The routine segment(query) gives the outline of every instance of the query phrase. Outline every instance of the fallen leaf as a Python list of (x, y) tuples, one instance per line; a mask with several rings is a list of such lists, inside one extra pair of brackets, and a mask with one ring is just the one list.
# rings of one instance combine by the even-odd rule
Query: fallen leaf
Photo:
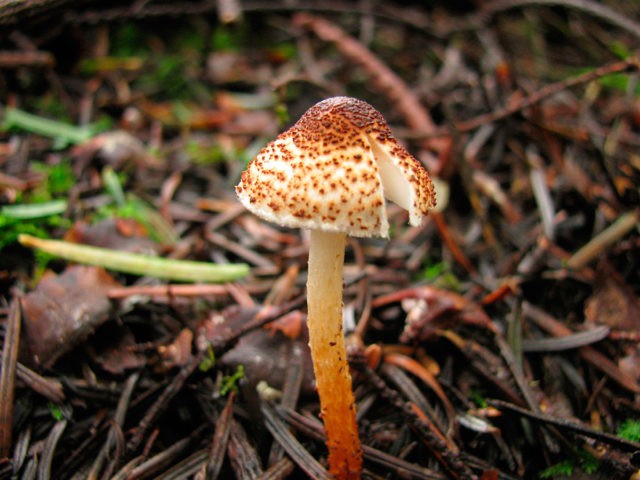
[[(103, 347), (93, 345), (88, 349), (92, 356), (92, 360), (102, 367), (105, 371), (115, 375), (120, 375), (124, 373), (128, 370), (135, 369), (142, 367), (146, 364), (146, 356), (135, 351), (134, 348), (136, 344), (134, 336), (125, 326), (118, 326), (114, 331), (110, 331), (108, 337), (107, 341), (98, 343), (104, 343)], [(102, 328), (98, 334), (103, 333)]]
[(24, 344), (26, 348), (21, 353), (24, 362), (34, 366), (49, 368), (64, 354), (76, 347), (107, 319), (111, 308), (111, 304), (107, 295), (110, 288), (122, 286), (103, 269), (90, 266), (70, 266), (60, 275), (49, 273), (44, 275), (35, 289), (24, 297), (22, 303), (24, 319)]
[(387, 295), (376, 298), (373, 303), (373, 307), (377, 308), (393, 303), (399, 302), (406, 313), (405, 327), (400, 339), (402, 343), (410, 343), (414, 341), (422, 341), (434, 334), (437, 330), (449, 328), (458, 325), (471, 325), (486, 329), (494, 333), (498, 331), (496, 326), (484, 311), (480, 305), (456, 293), (430, 286), (419, 286), (396, 291)]
[(603, 324), (615, 329), (629, 331), (640, 331), (640, 301), (627, 286), (614, 276), (608, 275), (601, 275), (598, 279), (593, 294), (587, 299), (584, 313), (587, 320), (596, 324)]
[(295, 310), (265, 325), (265, 329), (269, 330), (273, 336), (278, 332), (293, 340), (299, 338), (305, 325), (305, 315), (298, 310)]
[(313, 393), (315, 384), (313, 369), (309, 350), (305, 340), (300, 338), (293, 340), (278, 332), (273, 333), (264, 329), (258, 329), (243, 335), (235, 346), (220, 358), (222, 364), (234, 368), (240, 365), (244, 366), (245, 376), (251, 383), (256, 385), (261, 381), (266, 381), (269, 386), (279, 389), (283, 387), (292, 349), (295, 344), (299, 344), (303, 357), (303, 372), (302, 391), (307, 394)]
[(134, 219), (116, 218), (110, 218), (98, 222), (94, 224), (88, 224), (85, 222), (76, 222), (73, 226), (65, 235), (64, 239), (71, 242), (99, 247), (131, 252), (149, 254), (157, 253), (157, 244), (149, 238), (148, 233), (143, 225)]
[(186, 365), (192, 355), (192, 344), (194, 335), (191, 329), (186, 328), (180, 331), (180, 332), (171, 344), (159, 346), (158, 351), (162, 360), (162, 367), (167, 370), (176, 367), (180, 367)]
[(88, 141), (75, 147), (73, 151), (74, 156), (87, 159), (87, 158), (98, 157), (115, 169), (120, 169), (126, 164), (142, 165), (152, 163), (156, 161), (147, 152), (143, 143), (138, 138), (123, 130), (116, 130), (107, 132), (97, 135)]

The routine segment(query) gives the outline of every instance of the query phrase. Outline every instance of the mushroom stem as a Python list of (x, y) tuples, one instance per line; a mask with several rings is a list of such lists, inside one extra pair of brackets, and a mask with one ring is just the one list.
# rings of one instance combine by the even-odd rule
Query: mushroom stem
[(356, 422), (356, 410), (342, 327), (342, 277), (346, 239), (346, 234), (311, 230), (307, 289), (309, 341), (316, 379), (317, 389), (320, 400), (321, 412), (326, 432), (330, 473), (337, 479), (360, 479), (362, 467), (362, 452)]

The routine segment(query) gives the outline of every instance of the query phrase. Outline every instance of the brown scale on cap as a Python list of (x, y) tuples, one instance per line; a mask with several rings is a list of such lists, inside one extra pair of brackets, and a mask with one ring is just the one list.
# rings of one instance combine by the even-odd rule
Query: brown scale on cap
[(382, 115), (366, 102), (347, 97), (334, 97), (323, 101), (310, 108), (292, 127), (262, 149), (243, 173), (236, 191), (241, 202), (253, 213), (269, 221), (288, 227), (316, 229), (346, 233), (352, 236), (389, 236), (385, 197), (409, 211), (409, 224), (418, 225), (423, 217), (435, 204), (435, 194), (428, 174), (420, 162), (408, 153), (393, 136)]

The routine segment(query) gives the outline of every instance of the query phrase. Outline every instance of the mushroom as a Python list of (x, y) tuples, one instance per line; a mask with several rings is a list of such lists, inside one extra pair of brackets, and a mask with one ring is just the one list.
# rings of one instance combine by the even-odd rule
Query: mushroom
[(368, 103), (349, 97), (333, 97), (320, 102), (309, 109), (292, 127), (262, 149), (242, 174), (236, 192), (242, 204), (255, 215), (282, 226), (310, 230), (307, 291), (309, 341), (327, 441), (330, 474), (339, 479), (361, 478), (362, 454), (355, 416), (356, 410), (342, 327), (342, 277), (346, 236), (365, 237), (375, 236), (389, 238), (389, 227), (385, 198), (407, 210), (410, 224), (416, 227), (435, 204), (434, 190), (428, 174), (420, 162), (408, 153), (393, 136), (382, 115)]

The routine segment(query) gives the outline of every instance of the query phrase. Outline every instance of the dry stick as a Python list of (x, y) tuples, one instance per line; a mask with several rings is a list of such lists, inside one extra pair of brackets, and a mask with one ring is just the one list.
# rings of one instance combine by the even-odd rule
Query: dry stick
[(8, 187), (16, 190), (21, 191), (25, 190), (28, 186), (29, 182), (6, 174), (0, 171), (0, 187)]
[(525, 155), (529, 165), (529, 176), (534, 198), (540, 212), (540, 216), (545, 236), (552, 242), (555, 238), (554, 218), (556, 211), (551, 193), (545, 178), (545, 172), (543, 168), (542, 160), (533, 146), (528, 146), (525, 151)]
[(160, 395), (141, 420), (135, 430), (134, 434), (128, 443), (126, 449), (130, 453), (135, 452), (139, 447), (147, 432), (153, 422), (168, 405), (171, 400), (182, 388), (185, 382), (198, 366), (204, 357), (207, 351), (202, 351), (195, 355), (176, 375)]
[(439, 431), (444, 431), (445, 427), (439, 420), (437, 413), (420, 389), (413, 381), (400, 367), (383, 362), (380, 368), (380, 373), (394, 385), (401, 393), (401, 394), (411, 402), (429, 418), (433, 421)]
[(266, 401), (261, 401), (261, 411), (265, 418), (265, 425), (274, 438), (281, 444), (283, 448), (300, 468), (312, 478), (320, 480), (328, 480), (332, 477), (324, 468), (298, 441), (289, 430), (286, 424), (284, 424), (272, 407)]
[(150, 478), (153, 473), (157, 473), (162, 467), (167, 465), (187, 449), (192, 441), (192, 437), (196, 436), (195, 434), (186, 438), (179, 440), (163, 451), (153, 456), (143, 462), (143, 458), (140, 456), (133, 459), (118, 472), (113, 476), (111, 480), (136, 480), (140, 478)]
[(555, 5), (582, 11), (604, 20), (617, 27), (625, 30), (637, 37), (640, 38), (640, 24), (636, 22), (632, 19), (598, 2), (586, 0), (497, 0), (483, 4), (481, 14), (485, 19), (502, 11), (514, 8), (530, 5)]
[(134, 373), (125, 381), (113, 418), (113, 423), (103, 446), (96, 458), (88, 475), (88, 479), (97, 479), (100, 470), (111, 453), (111, 461), (102, 478), (111, 478), (117, 463), (120, 459), (117, 455), (113, 455), (111, 451), (116, 443), (116, 435), (121, 432), (124, 424), (130, 401), (131, 395), (139, 377), (139, 373)]
[(62, 403), (65, 398), (64, 390), (61, 382), (55, 379), (42, 376), (18, 362), (16, 369), (16, 371), (18, 378), (34, 391), (51, 401), (55, 403)]
[[(431, 117), (423, 107), (419, 99), (404, 81), (362, 44), (348, 35), (341, 29), (323, 18), (304, 13), (299, 13), (294, 16), (294, 24), (311, 30), (322, 40), (335, 43), (336, 47), (346, 58), (355, 63), (365, 70), (377, 88), (391, 100), (394, 106), (404, 117), (408, 125), (413, 129), (428, 135), (434, 132), (437, 128)], [(425, 146), (440, 154), (446, 151), (449, 146), (448, 140), (440, 138), (430, 138), (425, 141)]]
[[(525, 97), (521, 100), (501, 109), (484, 114), (478, 116), (468, 120), (454, 123), (455, 129), (460, 132), (470, 131), (483, 125), (503, 119), (520, 111), (532, 106), (553, 95), (569, 88), (595, 80), (609, 74), (620, 73), (631, 71), (635, 71), (640, 69), (640, 60), (635, 57), (626, 60), (608, 64), (572, 78), (563, 80), (547, 85)], [(448, 129), (440, 129), (438, 134), (448, 135)]]
[(305, 303), (305, 296), (300, 296), (295, 299), (285, 304), (273, 306), (264, 307), (257, 312), (254, 317), (239, 328), (219, 337), (215, 338), (211, 341), (211, 345), (214, 349), (219, 348), (235, 340), (249, 331), (259, 328), (294, 309), (299, 307)]
[(224, 408), (216, 423), (216, 426), (211, 445), (207, 462), (203, 466), (204, 474), (201, 478), (209, 480), (213, 480), (217, 479), (220, 473), (226, 450), (228, 445), (233, 417), (233, 406), (236, 395), (236, 392), (231, 392)]
[(513, 404), (503, 401), (495, 399), (488, 399), (488, 404), (500, 410), (508, 410), (535, 420), (567, 430), (569, 430), (576, 433), (617, 447), (629, 452), (633, 452), (640, 451), (640, 443), (631, 441), (611, 434), (595, 430), (585, 425), (580, 424), (561, 418), (556, 418), (527, 410)]
[(163, 296), (171, 298), (181, 296), (192, 296), (229, 295), (228, 284), (166, 284), (164, 285), (137, 285), (122, 287), (113, 287), (108, 290), (107, 295), (110, 299), (117, 299), (140, 295), (144, 295), (156, 297)]
[(21, 313), (21, 295), (19, 294), (14, 297), (11, 305), (7, 322), (1, 361), (0, 384), (0, 458), (8, 458), (12, 447), (12, 439), (14, 392), (18, 350), (20, 339)]
[[(286, 371), (286, 377), (282, 392), (281, 405), (287, 408), (295, 409), (299, 398), (304, 375), (302, 352), (302, 348), (299, 344), (291, 342), (288, 346), (287, 355), (290, 359)], [(270, 452), (268, 465), (275, 464), (282, 456), (282, 449), (280, 445), (276, 443), (272, 447)]]
[[(456, 413), (455, 408), (446, 395), (440, 384), (436, 378), (428, 369), (424, 368), (420, 362), (400, 353), (392, 353), (385, 354), (384, 360), (385, 365), (392, 365), (411, 373), (418, 378), (435, 393), (440, 400), (447, 414), (449, 422), (449, 432), (454, 431), (455, 427), (455, 421)], [(454, 446), (450, 445), (450, 450), (455, 450)], [(439, 431), (439, 428), (434, 428), (434, 431)]]
[[(230, 435), (227, 453), (233, 471), (237, 480), (254, 480), (266, 473), (263, 469), (261, 460), (255, 447), (254, 443), (250, 441), (245, 430), (239, 422), (233, 419), (231, 423)], [(294, 466), (292, 462), (287, 458), (287, 462), (293, 471)]]
[(564, 336), (539, 339), (535, 339), (523, 340), (523, 352), (559, 352), (586, 346), (604, 339), (610, 335), (611, 331), (610, 327), (603, 325), (598, 327), (593, 327), (588, 330)]
[(197, 480), (201, 480), (196, 476), (202, 463), (206, 461), (208, 453), (207, 449), (202, 449), (196, 451), (184, 459), (173, 465), (167, 470), (156, 476), (154, 480), (181, 480), (187, 478), (194, 478)]
[[(154, 301), (159, 302), (161, 296), (165, 299), (172, 299), (176, 297), (211, 296), (217, 295), (224, 296), (230, 295), (234, 284), (226, 283), (224, 284), (175, 284), (153, 285), (135, 285), (110, 288), (107, 292), (107, 296), (111, 299), (118, 299), (141, 295), (155, 297)], [(268, 287), (264, 285), (243, 285), (243, 287), (249, 294), (263, 294)]]
[(51, 465), (52, 465), (56, 447), (60, 438), (67, 426), (67, 420), (61, 420), (54, 425), (46, 439), (44, 449), (38, 465), (38, 479), (48, 479), (53, 478), (51, 474)]
[[(579, 353), (583, 360), (589, 363), (610, 377), (620, 385), (625, 388), (635, 393), (640, 393), (640, 384), (631, 376), (627, 374), (608, 358), (593, 348), (588, 346), (579, 348)], [(523, 302), (523, 314), (535, 322), (541, 328), (557, 337), (562, 336), (569, 335), (573, 333), (566, 325), (556, 319), (541, 309), (527, 302)]]
[(54, 66), (55, 60), (51, 53), (42, 51), (0, 51), (0, 68), (7, 68), (32, 67), (49, 68)]
[(430, 213), (432, 219), (436, 226), (438, 232), (441, 238), (456, 260), (465, 270), (472, 275), (476, 273), (476, 269), (458, 245), (446, 223), (444, 216), (440, 213), (435, 211)]
[[(369, 446), (363, 444), (363, 451), (366, 459), (395, 473), (397, 477), (410, 479), (429, 480), (445, 480), (447, 477), (443, 474), (439, 473), (417, 464), (411, 463), (403, 459)], [(305, 435), (319, 441), (324, 441), (325, 438), (322, 426), (316, 418), (305, 416), (294, 410), (280, 407), (276, 407), (277, 413), (290, 425)]]
[(283, 457), (282, 459), (272, 465), (263, 473), (258, 476), (252, 478), (252, 480), (279, 480), (288, 478), (293, 472), (295, 468), (295, 464), (287, 457)]
[(633, 211), (625, 213), (621, 216), (612, 224), (593, 238), (570, 257), (567, 263), (568, 268), (577, 269), (584, 267), (591, 261), (601, 255), (606, 248), (619, 240), (635, 227), (639, 226), (640, 218), (640, 211)]
[(450, 449), (446, 442), (436, 435), (428, 424), (426, 419), (419, 418), (411, 406), (401, 398), (395, 390), (391, 389), (381, 377), (379, 377), (375, 371), (365, 365), (358, 365), (358, 367), (373, 387), (380, 393), (381, 397), (392, 404), (407, 420), (423, 439), (428, 448), (430, 448), (438, 460), (447, 470), (453, 478), (462, 479), (475, 479), (477, 477), (467, 465), (461, 460), (459, 456)]

